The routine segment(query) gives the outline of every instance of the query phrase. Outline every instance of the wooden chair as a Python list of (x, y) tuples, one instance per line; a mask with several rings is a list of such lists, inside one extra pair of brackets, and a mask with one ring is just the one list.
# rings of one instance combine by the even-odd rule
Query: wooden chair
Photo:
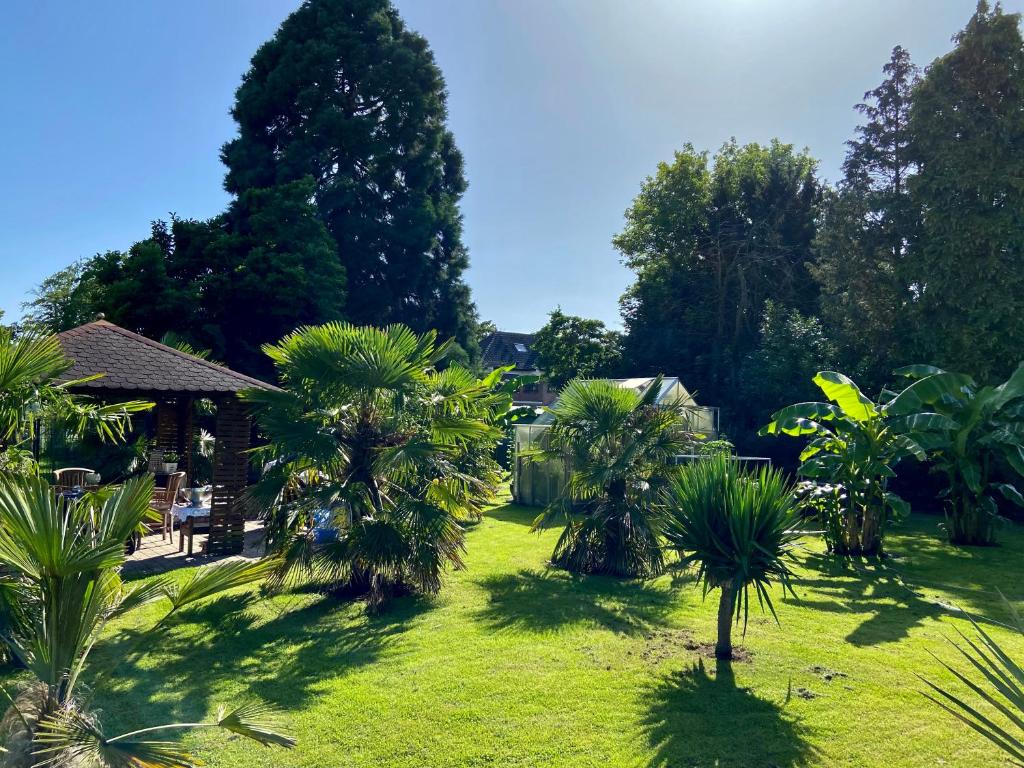
[(93, 469), (78, 467), (66, 467), (54, 470), (55, 482), (58, 491), (62, 492), (70, 490), (77, 486), (83, 488), (87, 485), (86, 480), (86, 475), (95, 473)]
[(186, 472), (176, 472), (168, 475), (166, 488), (155, 488), (149, 506), (161, 514), (162, 522), (161, 527), (162, 539), (166, 539), (169, 531), (173, 534), (172, 508), (176, 501), (178, 493), (185, 481)]

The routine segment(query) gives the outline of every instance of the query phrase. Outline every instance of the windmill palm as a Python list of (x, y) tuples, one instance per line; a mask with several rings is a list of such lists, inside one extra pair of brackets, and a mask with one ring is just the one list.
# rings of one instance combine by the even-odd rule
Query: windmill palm
[(29, 334), (15, 337), (9, 329), (0, 328), (0, 450), (17, 451), (34, 436), (36, 422), (43, 419), (60, 422), (74, 434), (80, 435), (90, 430), (105, 441), (123, 441), (130, 425), (130, 415), (151, 408), (154, 403), (138, 401), (107, 404), (71, 392), (70, 388), (91, 379), (58, 381), (72, 364), (65, 355), (57, 337)]
[(118, 573), (124, 561), (124, 542), (147, 515), (153, 486), (151, 479), (133, 479), (101, 501), (67, 502), (39, 478), (0, 477), (0, 566), (6, 575), (1, 584), (5, 605), (16, 609), (0, 613), (0, 632), (33, 680), (14, 695), (0, 725), (0, 734), (6, 754), (4, 766), (71, 766), (177, 768), (195, 763), (177, 743), (151, 738), (160, 731), (217, 726), (266, 744), (292, 745), (291, 740), (268, 729), (263, 721), (267, 708), (250, 704), (207, 723), (173, 724), (107, 737), (80, 695), (83, 677), (101, 676), (112, 671), (86, 663), (107, 622), (139, 606), (159, 600), (169, 601), (169, 611), (151, 631), (155, 630), (185, 606), (231, 588), (265, 578), (269, 565), (240, 560), (193, 570), (183, 580), (158, 579), (126, 585)]
[(603, 380), (574, 380), (565, 387), (551, 412), (555, 420), (545, 436), (545, 446), (532, 455), (533, 460), (566, 461), (570, 478), (561, 492), (533, 522), (535, 531), (559, 524), (565, 525), (552, 556), (552, 564), (578, 573), (602, 573), (630, 577), (643, 577), (659, 573), (665, 567), (660, 539), (664, 508), (659, 490), (667, 480), (673, 459), (692, 445), (693, 436), (685, 431), (685, 406), (675, 401), (657, 404), (662, 379), (658, 376), (643, 393)]
[(435, 366), (447, 354), (448, 344), (437, 344), (435, 332), (418, 335), (400, 324), (382, 329), (333, 323), (299, 330), (264, 349), (274, 362), (284, 390), (244, 392), (242, 397), (254, 406), (269, 444), (258, 452), (270, 467), (248, 498), (268, 516), (271, 546), (284, 552), (280, 579), (297, 570), (351, 593), (368, 593), (370, 608), (377, 608), (395, 591), (411, 587), (429, 593), (439, 590), (445, 565), (462, 566), (463, 525), (493, 493), (497, 475), (481, 458), (502, 435), (494, 424), (512, 405), (500, 368), (482, 380), (456, 366), (438, 372)]
[(676, 475), (665, 494), (670, 512), (665, 534), (670, 547), (678, 552), (683, 565), (696, 565), (705, 598), (715, 589), (719, 589), (718, 632), (715, 654), (718, 659), (732, 659), (732, 626), (742, 618), (745, 631), (750, 602), (749, 591), (753, 585), (759, 604), (777, 618), (768, 588), (771, 581), (778, 581), (784, 590), (791, 591), (789, 559), (802, 532), (798, 528), (799, 517), (792, 488), (779, 471), (766, 467), (754, 474), (744, 471), (740, 464), (723, 456), (714, 456), (689, 465)]

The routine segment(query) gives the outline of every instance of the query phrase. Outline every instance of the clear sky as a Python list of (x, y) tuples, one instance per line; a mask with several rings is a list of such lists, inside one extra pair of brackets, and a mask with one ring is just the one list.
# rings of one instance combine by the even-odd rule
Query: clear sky
[[(405, 21), (428, 38), (448, 83), (451, 128), (465, 157), (470, 188), (464, 199), (465, 237), (473, 261), (468, 277), (481, 316), (508, 330), (535, 331), (555, 306), (619, 326), (618, 298), (631, 279), (609, 243), (644, 177), (685, 142), (713, 151), (732, 135), (742, 142), (781, 139), (811, 150), (826, 177), (834, 180), (857, 117), (851, 108), (876, 83), (893, 45), (903, 44), (921, 66), (951, 48), (950, 38), (970, 18), (974, 0), (720, 0), (398, 0)], [(7, 0), (0, 5), (0, 89), (5, 109), (0, 128), (0, 306), (11, 320), (39, 279), (77, 259), (102, 250), (124, 248), (147, 235), (150, 220), (169, 214), (207, 218), (225, 206), (218, 149), (235, 131), (227, 110), (251, 55), (294, 7), (298, 0)], [(1018, 11), (1024, 0), (1003, 3)]]

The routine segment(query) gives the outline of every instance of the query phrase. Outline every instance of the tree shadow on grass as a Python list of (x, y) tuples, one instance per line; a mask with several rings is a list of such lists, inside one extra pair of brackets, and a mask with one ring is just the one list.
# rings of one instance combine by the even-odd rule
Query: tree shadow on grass
[(496, 629), (518, 627), (538, 632), (551, 631), (563, 626), (582, 623), (600, 626), (618, 632), (629, 634), (644, 632), (653, 624), (661, 623), (664, 617), (678, 602), (678, 590), (644, 583), (638, 580), (625, 580), (595, 575), (575, 576), (565, 572), (552, 570), (541, 572), (523, 569), (516, 573), (491, 576), (477, 583), (490, 593), (488, 605), (481, 612), (480, 618)]
[[(798, 579), (795, 583), (799, 600), (788, 597), (784, 601), (820, 611), (844, 614), (869, 614), (846, 637), (847, 642), (860, 647), (898, 641), (908, 636), (909, 632), (928, 618), (938, 618), (945, 615), (963, 616), (962, 609), (977, 611), (977, 606), (968, 600), (955, 606), (936, 598), (929, 597), (920, 584), (912, 580), (926, 571), (910, 567), (914, 560), (894, 559), (851, 559), (811, 553), (804, 558), (804, 565), (815, 574)], [(937, 586), (944, 590), (958, 590), (955, 579), (961, 578), (955, 566), (957, 559), (949, 556), (945, 573), (946, 582)]]
[(731, 662), (716, 661), (714, 670), (709, 671), (702, 660), (685, 670), (675, 672), (662, 678), (645, 695), (650, 707), (644, 721), (644, 729), (655, 754), (649, 765), (653, 768), (705, 768), (795, 768), (806, 765), (815, 754), (813, 747), (806, 742), (801, 725), (783, 716), (783, 704), (760, 698), (749, 689), (737, 686)]
[(484, 517), (525, 526), (530, 527), (537, 516), (541, 512), (540, 508), (535, 508), (522, 506), (512, 503), (508, 503), (492, 508), (485, 512)]
[[(358, 667), (370, 664), (389, 652), (389, 647), (407, 628), (409, 623), (428, 605), (426, 601), (410, 597), (397, 599), (388, 613), (368, 617), (359, 608), (325, 597), (296, 610), (286, 610), (267, 620), (265, 613), (245, 609), (245, 596), (230, 595), (185, 611), (165, 629), (151, 634), (129, 628), (94, 649), (94, 662), (98, 668), (114, 660), (124, 660), (94, 697), (109, 719), (127, 726), (171, 720), (192, 721), (205, 716), (213, 705), (254, 698), (276, 705), (285, 712), (301, 709), (323, 684)], [(228, 701), (213, 701), (231, 687), (241, 687), (244, 692)]]

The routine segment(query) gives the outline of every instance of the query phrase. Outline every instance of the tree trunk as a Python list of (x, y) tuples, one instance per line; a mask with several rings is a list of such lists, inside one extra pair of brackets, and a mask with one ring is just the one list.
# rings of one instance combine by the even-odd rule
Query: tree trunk
[(726, 582), (721, 585), (721, 592), (718, 610), (717, 635), (717, 640), (715, 648), (715, 655), (717, 659), (732, 659), (732, 645), (731, 636), (736, 596), (735, 588), (731, 582)]

